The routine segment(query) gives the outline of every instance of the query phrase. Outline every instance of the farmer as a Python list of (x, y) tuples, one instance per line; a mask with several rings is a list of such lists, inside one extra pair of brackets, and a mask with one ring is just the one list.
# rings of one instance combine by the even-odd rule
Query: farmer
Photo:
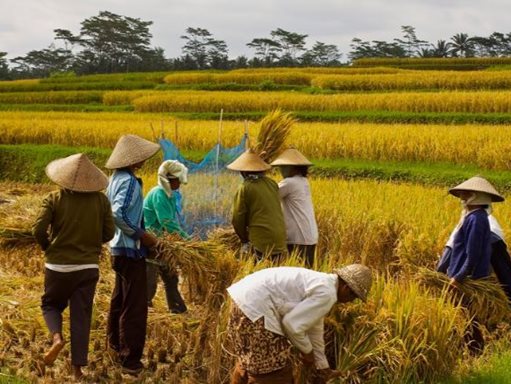
[(259, 384), (267, 383), (282, 384), (293, 383), (292, 367), (290, 359), (291, 345), (295, 346), (301, 354), (302, 362), (307, 365), (315, 367), (320, 377), (325, 381), (335, 376), (336, 372), (330, 369), (325, 353), (323, 334), (324, 318), (336, 302), (347, 303), (359, 298), (365, 301), (371, 286), (371, 272), (368, 267), (358, 264), (352, 264), (328, 274), (303, 268), (289, 267), (282, 267), (263, 269), (248, 276), (226, 289), (233, 301), (229, 323), (229, 330), (237, 360), (231, 383), (236, 384), (246, 383)]
[(108, 198), (101, 192), (108, 184), (108, 178), (82, 153), (50, 162), (46, 168), (46, 175), (61, 188), (50, 193), (43, 200), (42, 208), (33, 226), (33, 233), (37, 242), (45, 252), (46, 261), (45, 266), (44, 292), (41, 306), (44, 319), (53, 339), (53, 344), (43, 358), (45, 364), (50, 365), (54, 362), (65, 343), (62, 331), (62, 313), (69, 304), (70, 313), (71, 364), (74, 376), (78, 379), (83, 375), (81, 367), (87, 365), (88, 347), (94, 294), (99, 277), (98, 263), (103, 243), (109, 241), (114, 235), (114, 224)]
[[(176, 160), (167, 160), (162, 163), (158, 170), (158, 184), (149, 192), (144, 201), (144, 219), (147, 229), (156, 236), (160, 236), (164, 233), (177, 234), (184, 239), (188, 239), (189, 237), (185, 230), (181, 227), (178, 217), (178, 211), (175, 191), (179, 190), (180, 184), (187, 184), (187, 176), (188, 170), (183, 164)], [(153, 259), (148, 259), (146, 267), (147, 275), (148, 306), (152, 306), (152, 301), (156, 293), (158, 273), (161, 277), (164, 284), (167, 302), (169, 311), (176, 314), (185, 312), (187, 309), (178, 289), (178, 276), (176, 271), (170, 270), (168, 266), (164, 265)]]
[(308, 170), (312, 163), (297, 150), (293, 148), (289, 148), (277, 157), (270, 165), (279, 167), (283, 179), (279, 184), (279, 193), (285, 221), (287, 238), (287, 248), (289, 253), (296, 253), (301, 257), (305, 259), (305, 265), (308, 269), (313, 267), (315, 250), (318, 239), (318, 230), (315, 218), (311, 196), (309, 183), (307, 179)]
[[(475, 176), (468, 180), (449, 190), (451, 194), (461, 199), (463, 210), (463, 217), (451, 235), (437, 269), (451, 277), (450, 284), (456, 290), (466, 278), (477, 279), (488, 277), (490, 273), (492, 250), (492, 234), (488, 210), (493, 202), (501, 202), (505, 200), (487, 180), (479, 176)], [(476, 319), (472, 323), (466, 337), (470, 350), (479, 353), (484, 347), (484, 340)]]
[(279, 197), (277, 183), (265, 175), (265, 171), (271, 169), (270, 165), (265, 162), (255, 153), (249, 149), (226, 167), (230, 170), (239, 171), (244, 180), (238, 189), (235, 195), (233, 207), (232, 225), (242, 244), (242, 253), (248, 253), (251, 247), (257, 259), (261, 260), (264, 256), (270, 256), (272, 260), (277, 261), (286, 253), (286, 237), (284, 219)]
[(150, 248), (156, 245), (157, 240), (154, 236), (144, 230), (143, 221), (143, 206), (142, 183), (135, 175), (135, 171), (142, 167), (145, 161), (156, 153), (159, 149), (159, 145), (134, 135), (124, 135), (118, 141), (111, 155), (106, 164), (107, 168), (114, 170), (107, 189), (107, 195), (111, 203), (116, 228), (114, 238), (110, 243), (112, 268), (115, 272), (115, 286), (112, 294), (107, 332), (109, 347), (118, 353), (123, 372), (136, 376), (143, 368), (141, 360), (145, 342), (147, 317), (147, 292), (145, 256)]

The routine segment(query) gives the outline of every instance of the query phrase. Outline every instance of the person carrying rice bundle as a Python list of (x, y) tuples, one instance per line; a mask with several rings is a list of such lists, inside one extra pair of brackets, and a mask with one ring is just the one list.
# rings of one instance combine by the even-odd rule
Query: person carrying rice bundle
[(277, 183), (264, 174), (272, 167), (262, 160), (259, 155), (249, 149), (226, 167), (231, 170), (239, 171), (244, 180), (236, 192), (233, 205), (232, 224), (236, 233), (242, 242), (242, 253), (248, 252), (251, 246), (258, 261), (268, 255), (272, 260), (278, 262), (286, 252), (286, 236), (284, 218), (280, 202)]
[[(491, 270), (492, 244), (492, 229), (489, 217), (492, 202), (501, 202), (505, 200), (487, 180), (479, 176), (475, 176), (468, 180), (449, 190), (449, 193), (461, 199), (463, 209), (462, 218), (451, 235), (436, 270), (449, 275), (451, 288), (456, 289), (466, 279), (479, 279), (489, 277)], [(475, 353), (480, 353), (484, 347), (484, 340), (477, 319), (473, 319), (470, 328), (467, 332), (466, 339), (469, 349)], [(497, 227), (496, 219), (493, 223), (494, 231), (502, 233)]]
[(324, 318), (335, 303), (347, 303), (359, 298), (365, 302), (371, 287), (372, 279), (371, 269), (359, 264), (352, 264), (329, 273), (324, 273), (298, 267), (280, 267), (264, 269), (249, 275), (231, 286), (227, 290), (232, 300), (228, 330), (237, 363), (232, 375), (231, 384), (255, 384), (293, 384), (292, 364), (290, 359), (292, 345), (298, 349), (305, 365), (314, 366), (323, 382), (339, 374), (330, 369), (325, 353), (324, 338)]
[(147, 319), (147, 291), (145, 258), (149, 249), (157, 245), (157, 239), (151, 234), (145, 231), (143, 223), (143, 207), (142, 180), (136, 177), (135, 172), (151, 157), (160, 149), (159, 145), (134, 135), (124, 135), (118, 141), (111, 155), (106, 164), (106, 168), (114, 170), (107, 189), (107, 195), (111, 203), (115, 226), (115, 236), (110, 242), (110, 246), (112, 267), (115, 272), (115, 284), (111, 300), (107, 329), (108, 343), (110, 348), (117, 353), (122, 366), (123, 373), (138, 375), (144, 367), (141, 360), (145, 343)]
[(57, 184), (61, 189), (50, 193), (44, 199), (41, 210), (33, 226), (33, 233), (38, 243), (44, 251), (46, 260), (45, 267), (44, 290), (41, 307), (44, 319), (53, 339), (52, 346), (43, 358), (45, 364), (52, 365), (65, 343), (62, 331), (62, 313), (69, 304), (70, 311), (71, 362), (74, 376), (77, 380), (83, 376), (82, 367), (88, 364), (88, 348), (94, 295), (99, 276), (99, 257), (103, 244), (113, 238), (115, 229), (110, 204), (105, 194), (100, 192), (108, 186), (108, 177), (90, 161), (86, 155), (80, 153), (65, 158), (54, 160), (46, 166), (46, 173), (50, 180)]
[(283, 179), (279, 184), (279, 193), (285, 221), (287, 240), (287, 249), (290, 254), (294, 252), (304, 259), (306, 268), (312, 268), (314, 261), (315, 250), (318, 239), (318, 229), (314, 213), (309, 183), (307, 179), (308, 170), (312, 163), (302, 154), (296, 148), (289, 148), (280, 154), (270, 165), (278, 166)]
[[(158, 185), (151, 189), (144, 201), (144, 220), (147, 229), (156, 236), (160, 236), (165, 233), (173, 234), (177, 234), (184, 239), (188, 239), (189, 235), (181, 226), (178, 217), (178, 210), (175, 191), (179, 189), (181, 184), (187, 184), (187, 179), (188, 169), (183, 164), (176, 160), (167, 160), (162, 163), (158, 170)], [(153, 259), (148, 257), (146, 266), (147, 276), (148, 306), (152, 307), (152, 301), (155, 295), (157, 287), (157, 279), (159, 274), (163, 280), (168, 307), (169, 311), (176, 314), (186, 312), (187, 308), (181, 295), (178, 289), (178, 284), (179, 280), (177, 271), (170, 270), (168, 266)]]

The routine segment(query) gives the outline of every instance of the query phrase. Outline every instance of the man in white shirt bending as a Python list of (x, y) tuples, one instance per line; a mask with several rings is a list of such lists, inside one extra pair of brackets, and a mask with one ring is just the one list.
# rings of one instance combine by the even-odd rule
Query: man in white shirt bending
[(238, 358), (237, 366), (233, 374), (232, 383), (292, 383), (293, 379), (290, 355), (292, 344), (301, 352), (303, 364), (314, 365), (322, 377), (329, 378), (333, 373), (326, 360), (323, 333), (323, 320), (335, 303), (347, 303), (359, 298), (365, 301), (371, 286), (372, 279), (370, 268), (359, 264), (352, 264), (328, 274), (303, 268), (289, 267), (268, 268), (251, 274), (231, 286), (227, 290), (233, 302), (229, 324), (229, 330), (234, 346), (234, 352)]

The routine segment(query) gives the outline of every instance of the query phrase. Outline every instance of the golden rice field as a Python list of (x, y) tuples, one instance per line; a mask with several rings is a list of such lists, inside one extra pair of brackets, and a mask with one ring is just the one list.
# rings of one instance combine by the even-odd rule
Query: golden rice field
[[(459, 204), (442, 189), (362, 181), (319, 180), (312, 180), (312, 190), (321, 234), (320, 251), (317, 268), (325, 271), (350, 262), (364, 262), (380, 271), (367, 306), (360, 303), (336, 307), (327, 319), (328, 332), (337, 331), (327, 350), (337, 361), (347, 383), (412, 383), (419, 382), (434, 383), (452, 373), (468, 369), (462, 335), (469, 319), (464, 311), (452, 301), (445, 291), (437, 293), (420, 285), (420, 266), (433, 267), (450, 230), (458, 220)], [(225, 292), (213, 291), (197, 297), (185, 287), (195, 283), (184, 276), (183, 288), (191, 310), (187, 316), (168, 316), (162, 292), (157, 295), (154, 312), (150, 312), (145, 362), (148, 368), (137, 382), (202, 383), (226, 383), (233, 363), (225, 333), (228, 305), (218, 301), (220, 294), (225, 300)], [(64, 352), (54, 367), (42, 368), (39, 363), (47, 338), (38, 304), (42, 288), (42, 254), (36, 248), (23, 246), (13, 249), (0, 249), (0, 269), (3, 281), (1, 306), (3, 330), (0, 339), (8, 348), (0, 349), (0, 364), (7, 367), (7, 374), (35, 382), (49, 383), (70, 380)], [(94, 382), (134, 382), (122, 374), (105, 350), (104, 344), (106, 316), (113, 278), (105, 255), (101, 268), (102, 278), (98, 286), (91, 341), (91, 362), (87, 372)], [(20, 186), (3, 185), (1, 198), (13, 199), (13, 207), (0, 206), (3, 212), (32, 212), (41, 200), (45, 187), (37, 195), (22, 193)], [(227, 286), (229, 282), (254, 270), (253, 264), (236, 261), (231, 251), (225, 251), (214, 255), (212, 263), (223, 270), (223, 281), (217, 288)], [(191, 196), (203, 187), (192, 178), (182, 193)], [(495, 204), (495, 214), (499, 219), (511, 213), (505, 204)], [(148, 189), (154, 184), (154, 174), (145, 169), (142, 175)], [(307, 383), (306, 372), (296, 368), (301, 383)], [(292, 257), (287, 265), (300, 265)], [(505, 221), (501, 221), (507, 234), (510, 228)], [(344, 353), (336, 354), (334, 349), (340, 347)], [(486, 336), (490, 341), (497, 334)]]
[[(499, 350), (510, 350), (511, 316), (497, 284), (485, 281), (472, 309), (464, 309), (445, 288), (443, 280), (432, 272), (450, 232), (458, 221), (461, 208), (457, 199), (447, 194), (447, 188), (388, 182), (311, 178), (311, 188), (320, 235), (316, 269), (324, 271), (352, 262), (362, 262), (375, 268), (375, 281), (368, 304), (358, 303), (333, 308), (326, 321), (327, 355), (344, 374), (337, 383), (359, 384), (442, 383), (450, 376), (452, 383), (461, 384), (465, 375)], [(134, 105), (135, 112), (54, 112), (0, 111), (0, 144), (56, 144), (72, 147), (113, 148), (120, 135), (133, 133), (152, 140), (162, 132), (183, 150), (207, 152), (219, 139), (219, 120), (176, 120), (173, 112), (267, 112), (276, 107), (291, 111), (316, 112), (365, 111), (511, 113), (511, 91), (400, 92), (401, 89), (479, 89), (508, 88), (510, 72), (420, 72), (384, 67), (316, 68), (254, 69), (215, 73), (197, 72), (99, 75), (83, 78), (83, 82), (122, 81), (146, 81), (179, 85), (232, 83), (255, 84), (270, 81), (279, 84), (306, 84), (354, 93), (308, 94), (297, 92), (246, 92), (135, 90), (131, 91), (106, 91), (1, 92), (14, 84), (0, 83), (0, 104), (74, 104)], [(234, 360), (226, 332), (229, 305), (224, 288), (254, 270), (271, 266), (267, 261), (257, 265), (238, 257), (234, 238), (218, 232), (206, 241), (194, 240), (187, 245), (176, 242), (174, 250), (182, 272), (182, 287), (190, 312), (183, 316), (170, 316), (166, 310), (163, 292), (158, 292), (154, 310), (150, 313), (144, 363), (148, 369), (136, 380), (124, 376), (105, 348), (105, 329), (113, 278), (105, 249), (94, 310), (88, 383), (227, 383)], [(32, 243), (28, 230), (44, 194), (55, 186), (34, 184), (15, 184), (0, 180), (0, 363), (0, 383), (69, 383), (69, 345), (53, 367), (43, 367), (41, 357), (49, 343), (39, 305), (43, 287), (44, 254)], [(419, 163), (450, 163), (458, 166), (473, 165), (489, 170), (506, 170), (510, 167), (511, 125), (386, 124), (297, 122), (293, 127), (287, 141), (312, 159), (354, 159)], [(233, 193), (240, 181), (238, 174), (221, 175), (221, 190), (215, 203), (204, 192), (218, 182), (191, 174), (189, 184), (182, 187), (185, 211), (190, 216), (216, 211), (229, 216)], [(480, 359), (469, 355), (462, 336), (473, 314), (483, 319), (486, 351)], [(240, 121), (222, 121), (220, 142), (227, 147), (237, 145), (246, 129), (254, 142), (259, 124)], [(511, 205), (507, 202), (494, 205), (494, 213), (507, 236), (511, 236)], [(141, 171), (145, 194), (156, 182), (155, 162), (149, 162)], [(16, 82), (16, 87), (30, 88), (40, 83), (73, 83), (82, 79), (73, 77)], [(295, 363), (295, 373), (299, 384), (310, 384), (310, 373)], [(11, 231), (21, 230), (24, 236), (4, 241)], [(301, 265), (295, 257), (288, 258), (286, 265)]]
[(104, 93), (103, 98), (104, 105), (122, 105), (131, 103), (137, 112), (217, 112), (222, 109), (226, 112), (238, 112), (267, 111), (278, 108), (288, 111), (330, 112), (349, 111), (374, 111), (429, 112), (507, 113), (511, 111), (511, 91), (436, 92), (438, 93), (418, 92), (371, 93), (367, 94), (356, 93), (352, 94), (317, 94), (313, 95), (293, 92), (248, 92), (184, 91), (113, 91)]
[[(473, 125), (436, 125), (332, 123), (301, 122), (293, 127), (288, 141), (310, 157), (320, 159), (352, 158), (385, 161), (448, 162), (456, 164), (471, 164), (490, 169), (508, 169), (511, 161), (508, 155), (511, 151), (511, 127), (506, 125), (493, 126)], [(153, 140), (153, 131), (158, 137), (162, 131), (182, 149), (208, 151), (218, 140), (219, 121), (199, 120), (176, 120), (169, 116), (153, 114), (52, 112), (0, 112), (0, 144), (18, 144), (25, 143), (112, 148), (120, 135), (129, 132)], [(220, 141), (226, 146), (238, 145), (247, 125), (250, 136), (255, 137), (257, 128), (255, 123), (246, 123), (239, 121), (223, 121)]]

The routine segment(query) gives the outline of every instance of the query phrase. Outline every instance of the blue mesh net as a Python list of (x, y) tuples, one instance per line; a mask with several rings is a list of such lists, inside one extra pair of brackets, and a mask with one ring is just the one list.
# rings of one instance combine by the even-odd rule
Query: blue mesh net
[(217, 143), (200, 162), (194, 162), (185, 158), (180, 152), (177, 146), (166, 138), (159, 141), (163, 151), (164, 160), (177, 160), (184, 164), (189, 170), (188, 184), (182, 187), (180, 191), (176, 191), (178, 210), (178, 219), (184, 229), (190, 234), (197, 235), (202, 238), (206, 237), (209, 231), (220, 226), (227, 225), (230, 221), (230, 211), (233, 195), (240, 181), (239, 174), (232, 172), (228, 172), (225, 167), (244, 152), (248, 138), (245, 133), (238, 146), (227, 148)]

